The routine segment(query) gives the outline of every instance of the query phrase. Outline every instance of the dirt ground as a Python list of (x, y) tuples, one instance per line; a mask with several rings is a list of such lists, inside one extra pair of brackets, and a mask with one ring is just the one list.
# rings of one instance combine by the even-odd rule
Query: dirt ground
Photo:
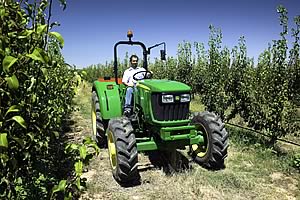
[[(190, 169), (185, 169), (181, 172), (173, 173), (169, 173), (165, 167), (160, 167), (149, 160), (149, 156), (142, 153), (139, 154), (139, 169), (141, 177), (141, 184), (131, 187), (122, 187), (113, 178), (109, 162), (108, 153), (108, 149), (101, 149), (99, 157), (94, 158), (83, 175), (87, 180), (87, 189), (83, 194), (81, 200), (94, 199), (130, 199), (134, 200), (141, 199), (221, 199), (282, 199), (293, 200), (300, 199), (300, 174), (296, 172), (281, 172), (276, 164), (277, 160), (272, 161), (261, 158), (257, 158), (252, 150), (246, 148), (242, 149), (232, 144), (229, 149), (229, 156), (226, 161), (226, 169), (219, 171), (209, 171), (192, 162), (190, 158), (186, 158), (190, 164)], [(83, 137), (91, 133), (90, 121), (82, 116), (79, 112), (75, 112), (73, 116), (75, 122), (73, 130), (76, 136)]]
[[(300, 200), (300, 173), (295, 170), (287, 163), (287, 159), (277, 155), (271, 150), (265, 150), (257, 146), (244, 146), (236, 142), (231, 142), (229, 148), (228, 157), (225, 162), (226, 168), (219, 171), (209, 171), (199, 166), (188, 157), (183, 157), (183, 162), (188, 162), (190, 168), (174, 173), (169, 173), (168, 168), (163, 165), (157, 165), (157, 163), (149, 160), (149, 155), (139, 153), (139, 172), (141, 176), (141, 183), (132, 187), (122, 187), (113, 178), (109, 161), (107, 149), (101, 149), (100, 155), (93, 159), (83, 175), (87, 180), (87, 189), (81, 196), (81, 200), (94, 199), (130, 199), (134, 200), (143, 199), (170, 199), (174, 200), (179, 199), (252, 199), (261, 199)], [(74, 112), (72, 117), (75, 122), (72, 129), (74, 137), (81, 138), (85, 136), (91, 136), (90, 105), (90, 98), (87, 94), (83, 93), (79, 97), (81, 103), (86, 106), (81, 106), (79, 111)], [(155, 152), (152, 156), (156, 156)], [(160, 158), (157, 159), (161, 162)]]

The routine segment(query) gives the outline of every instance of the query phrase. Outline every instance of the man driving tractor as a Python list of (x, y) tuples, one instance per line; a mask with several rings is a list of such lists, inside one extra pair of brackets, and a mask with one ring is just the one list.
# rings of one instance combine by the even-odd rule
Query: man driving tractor
[[(130, 67), (124, 71), (122, 82), (127, 86), (125, 98), (124, 112), (123, 114), (128, 117), (130, 115), (131, 111), (131, 105), (134, 83), (135, 85), (137, 81), (133, 79), (133, 75), (139, 72), (145, 71), (146, 70), (142, 67), (138, 67), (138, 60), (139, 60), (138, 56), (134, 55), (131, 55), (130, 60)], [(141, 79), (145, 76), (144, 75), (143, 73), (140, 73), (136, 75), (136, 77), (136, 78)], [(137, 76), (140, 75), (138, 78)]]
[[(182, 82), (164, 79), (152, 79), (152, 72), (148, 70), (147, 56), (153, 48), (163, 45), (164, 49), (160, 50), (161, 60), (166, 60), (165, 42), (156, 44), (147, 48), (144, 43), (137, 41), (132, 41), (133, 34), (131, 30), (127, 32), (128, 41), (119, 41), (114, 46), (114, 74), (115, 80), (111, 80), (101, 81), (101, 79), (94, 81), (92, 89), (92, 117), (93, 137), (101, 147), (108, 146), (109, 158), (113, 176), (121, 185), (125, 184), (139, 183), (140, 177), (138, 166), (138, 152), (144, 152), (158, 150), (161, 155), (169, 157), (170, 164), (175, 168), (179, 162), (176, 150), (189, 148), (189, 156), (197, 163), (207, 168), (214, 169), (223, 169), (225, 165), (224, 161), (227, 156), (228, 142), (229, 135), (225, 128), (224, 124), (216, 114), (207, 111), (192, 113), (190, 109), (191, 95), (191, 87)], [(122, 80), (123, 84), (118, 81), (118, 64), (117, 47), (120, 45), (136, 45), (142, 47), (143, 57), (143, 67), (138, 67), (139, 58), (135, 55), (130, 56), (130, 67), (124, 71)]]

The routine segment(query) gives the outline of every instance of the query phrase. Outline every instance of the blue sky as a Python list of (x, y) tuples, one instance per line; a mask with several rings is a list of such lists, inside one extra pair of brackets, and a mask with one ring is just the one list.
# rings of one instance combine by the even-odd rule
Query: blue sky
[[(237, 44), (240, 36), (245, 36), (248, 50), (248, 57), (254, 57), (256, 61), (258, 56), (263, 50), (267, 48), (269, 42), (279, 38), (280, 27), (276, 7), (281, 4), (288, 9), (289, 23), (293, 25), (293, 17), (300, 14), (300, 0), (228, 0), (224, 1), (218, 0), (138, 0), (68, 0), (66, 10), (62, 11), (57, 2), (59, 1), (54, 1), (52, 21), (58, 21), (62, 25), (54, 29), (61, 33), (65, 40), (65, 45), (62, 51), (66, 61), (70, 64), (75, 65), (79, 68), (85, 67), (93, 64), (104, 63), (113, 59), (113, 47), (116, 42), (120, 40), (127, 40), (126, 35), (128, 29), (132, 29), (134, 33), (133, 40), (143, 41), (147, 47), (163, 41), (167, 43), (167, 56), (176, 56), (177, 48), (178, 44), (184, 40), (192, 42), (196, 41), (207, 44), (209, 36), (209, 25), (212, 24), (216, 27), (221, 28), (223, 35), (223, 45), (231, 48)], [(141, 55), (140, 48), (130, 48), (130, 46), (120, 46), (120, 59), (124, 59), (125, 52), (134, 53)], [(151, 58), (159, 56), (159, 49), (151, 51)]]

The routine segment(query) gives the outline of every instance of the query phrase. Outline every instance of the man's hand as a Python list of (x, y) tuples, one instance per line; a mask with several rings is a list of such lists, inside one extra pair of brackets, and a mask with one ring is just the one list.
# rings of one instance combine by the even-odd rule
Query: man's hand
[(129, 83), (125, 85), (129, 86), (127, 87), (133, 87), (133, 83)]
[[(129, 87), (133, 87), (135, 85), (132, 83), (124, 83), (125, 85)], [(138, 82), (136, 82), (136, 87), (138, 84)]]
[[(147, 71), (145, 78), (150, 79), (152, 78), (153, 74), (152, 70), (151, 72), (150, 70), (148, 73)], [(149, 74), (149, 72), (150, 72), (150, 73)]]

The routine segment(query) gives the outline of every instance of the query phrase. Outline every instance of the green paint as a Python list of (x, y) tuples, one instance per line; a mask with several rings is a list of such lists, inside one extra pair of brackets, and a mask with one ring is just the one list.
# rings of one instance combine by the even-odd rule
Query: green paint
[(164, 127), (160, 129), (160, 133), (161, 139), (165, 141), (174, 140), (180, 140), (189, 139), (195, 137), (196, 137), (195, 130), (195, 126), (178, 126), (176, 127)]
[(181, 147), (190, 145), (195, 144), (203, 143), (204, 141), (203, 136), (201, 135), (197, 135), (197, 133), (195, 129), (195, 126), (180, 126), (178, 127), (165, 127), (160, 129), (160, 133), (159, 133), (162, 140), (156, 140), (153, 138), (136, 138), (138, 151), (142, 151), (157, 150), (159, 149), (164, 150)]
[(155, 141), (151, 140), (151, 141), (142, 142), (138, 142), (137, 145), (138, 152), (139, 151), (144, 151), (157, 150), (158, 148), (157, 143)]
[[(93, 83), (93, 87), (96, 91), (99, 99), (100, 108), (103, 120), (104, 119), (109, 119), (122, 116), (121, 101), (120, 102), (119, 86), (114, 82), (102, 82), (96, 81)], [(107, 85), (113, 85), (113, 89), (107, 89)]]
[(143, 85), (149, 88), (150, 88), (151, 92), (187, 92), (189, 93), (191, 89), (190, 86), (187, 85), (183, 83), (175, 81), (167, 80), (150, 79), (146, 79), (146, 80), (139, 81), (139, 84)]
[[(190, 93), (191, 88), (185, 84), (176, 81), (160, 80), (144, 80), (139, 82), (139, 84), (134, 92), (134, 107), (135, 111), (143, 112), (143, 117), (142, 121), (158, 128), (154, 134), (158, 134), (160, 138), (159, 140), (152, 137), (146, 137), (140, 129), (141, 133), (136, 135), (137, 147), (138, 151), (163, 150), (173, 149), (190, 145), (202, 143), (203, 139), (202, 135), (198, 135), (194, 125), (189, 125), (190, 120), (158, 121), (154, 119), (151, 102), (151, 96), (152, 92), (170, 93), (174, 93), (178, 92), (183, 93)], [(114, 82), (103, 82), (95, 81), (93, 87), (97, 92), (99, 99), (101, 114), (104, 119), (109, 119), (122, 116), (122, 107), (124, 103), (124, 99), (126, 92), (126, 87), (122, 84), (118, 85)], [(113, 85), (113, 89), (107, 89), (107, 85)]]
[[(189, 120), (185, 120), (165, 121), (159, 121), (155, 119), (152, 110), (151, 94), (156, 87), (160, 87), (162, 88), (160, 92), (173, 92), (176, 90), (177, 92), (181, 91), (182, 92), (190, 93), (190, 87), (182, 83), (174, 81), (160, 80), (144, 80), (143, 82), (139, 82), (139, 85), (134, 95), (135, 100), (135, 104), (139, 105), (142, 109), (144, 114), (144, 120), (148, 123), (157, 126), (179, 126), (186, 125), (191, 121)], [(155, 91), (158, 92), (158, 90)]]
[(194, 144), (204, 143), (203, 142), (203, 137), (200, 135), (197, 136), (192, 138), (186, 139), (179, 139), (167, 141), (156, 141), (152, 140), (146, 141), (141, 141), (137, 142), (137, 147), (138, 151), (142, 151), (161, 150), (168, 150), (181, 147), (188, 146)]

